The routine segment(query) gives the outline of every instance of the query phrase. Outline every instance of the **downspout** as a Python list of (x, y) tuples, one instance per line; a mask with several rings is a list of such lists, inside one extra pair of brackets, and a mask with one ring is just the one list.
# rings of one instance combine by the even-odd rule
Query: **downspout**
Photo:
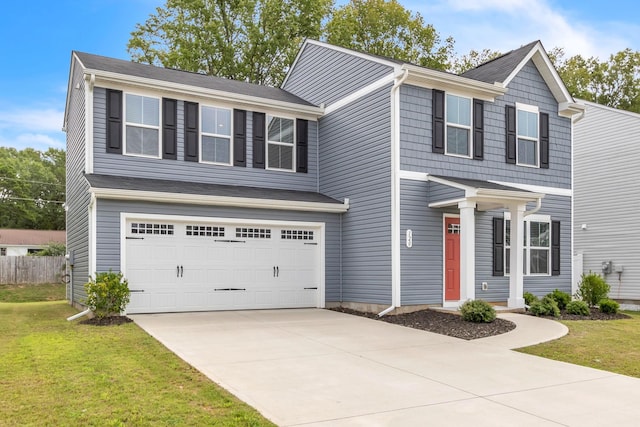
[(539, 211), (542, 205), (542, 198), (538, 198), (536, 202), (536, 207), (529, 211), (524, 211), (523, 214), (523, 218), (528, 216), (534, 214)]
[(395, 82), (390, 92), (391, 108), (391, 212), (392, 232), (391, 236), (392, 254), (392, 304), (377, 315), (381, 317), (392, 311), (400, 305), (400, 233), (399, 218), (400, 214), (399, 179), (398, 174), (400, 167), (400, 152), (399, 99), (396, 100), (400, 86), (405, 82), (409, 74), (409, 70), (405, 69), (402, 75)]
[(67, 318), (67, 321), (72, 321), (76, 319), (86, 315), (90, 313), (91, 311), (91, 309), (86, 309), (86, 310), (71, 316)]

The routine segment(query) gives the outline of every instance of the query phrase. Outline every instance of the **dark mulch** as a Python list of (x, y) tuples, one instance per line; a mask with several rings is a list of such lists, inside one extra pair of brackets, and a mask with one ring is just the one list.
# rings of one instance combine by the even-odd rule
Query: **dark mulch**
[(464, 321), (460, 315), (432, 310), (427, 309), (405, 314), (387, 315), (380, 317), (373, 313), (367, 313), (340, 307), (331, 310), (360, 316), (422, 330), (463, 339), (470, 340), (502, 334), (513, 330), (516, 326), (514, 323), (503, 319), (497, 319), (491, 323), (475, 323)]
[[(561, 310), (561, 314), (559, 318), (557, 318), (550, 316), (539, 316), (541, 317), (556, 320), (599, 320), (603, 321), (610, 320), (627, 319), (632, 317), (622, 313), (611, 314), (602, 312), (597, 308), (590, 308), (590, 316), (583, 316), (571, 314), (567, 313), (565, 310)], [(532, 315), (529, 311), (526, 313)]]
[(132, 320), (126, 316), (110, 316), (102, 318), (95, 317), (84, 320), (78, 323), (89, 325), (98, 326), (113, 326), (120, 325), (132, 322)]

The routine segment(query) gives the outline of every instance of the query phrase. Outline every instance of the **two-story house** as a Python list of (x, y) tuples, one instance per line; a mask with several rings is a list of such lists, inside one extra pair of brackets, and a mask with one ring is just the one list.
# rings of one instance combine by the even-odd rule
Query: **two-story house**
[(542, 294), (554, 289), (571, 290), (571, 122), (583, 109), (569, 95), (539, 42), (534, 42), (459, 76), (309, 40), (305, 42), (281, 89), (260, 86), (75, 52), (72, 56), (65, 121), (68, 143), (68, 246), (74, 267), (73, 302), (82, 304), (84, 282), (91, 273), (110, 270), (123, 271), (132, 291), (129, 313), (267, 308), (322, 307), (339, 304), (384, 313), (403, 307), (453, 306), (474, 297), (522, 308), (524, 291)]

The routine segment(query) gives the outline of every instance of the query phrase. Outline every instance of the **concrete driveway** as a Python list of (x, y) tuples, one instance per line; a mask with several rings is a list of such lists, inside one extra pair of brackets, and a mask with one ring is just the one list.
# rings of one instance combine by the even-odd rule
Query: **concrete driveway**
[(477, 426), (640, 425), (637, 406), (640, 401), (640, 380), (603, 371), (517, 353), (508, 349), (559, 337), (566, 333), (566, 328), (557, 322), (514, 314), (502, 315), (519, 324), (516, 330), (505, 335), (472, 341), (467, 341), (331, 311), (314, 309), (142, 315), (131, 316), (136, 323), (183, 359), (280, 426), (365, 426), (472, 425)]

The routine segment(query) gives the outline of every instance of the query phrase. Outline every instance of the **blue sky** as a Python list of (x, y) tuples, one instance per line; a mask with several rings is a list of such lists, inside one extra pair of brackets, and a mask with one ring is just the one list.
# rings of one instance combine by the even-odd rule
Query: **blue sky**
[[(32, 0), (28, 2), (9, 1), (4, 3), (0, 31), (0, 59), (0, 146), (29, 147), (44, 150), (50, 147), (64, 148), (65, 134), (61, 131), (71, 51), (78, 50), (128, 60), (126, 45), (135, 24), (143, 22), (157, 8), (165, 3), (161, 0), (114, 0), (54, 1)], [(597, 56), (603, 59), (625, 48), (640, 50), (640, 8), (636, 0), (581, 0), (399, 0), (408, 9), (420, 13), (433, 25), (443, 38), (453, 36), (457, 53), (463, 54), (472, 49), (480, 50), (484, 48), (505, 52), (537, 39), (541, 40), (546, 48), (563, 47), (569, 55)], [(338, 0), (343, 5), (347, 0)]]

